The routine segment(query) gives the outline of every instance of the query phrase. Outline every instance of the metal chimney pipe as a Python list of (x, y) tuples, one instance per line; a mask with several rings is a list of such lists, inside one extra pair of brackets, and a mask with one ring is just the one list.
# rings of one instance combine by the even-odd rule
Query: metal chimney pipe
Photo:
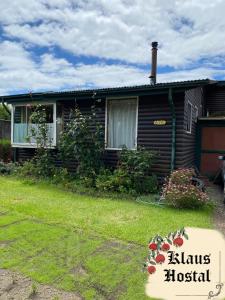
[(152, 85), (156, 84), (156, 80), (157, 68), (157, 52), (158, 42), (152, 42), (152, 58), (151, 71), (151, 75), (149, 76), (150, 80), (150, 84)]

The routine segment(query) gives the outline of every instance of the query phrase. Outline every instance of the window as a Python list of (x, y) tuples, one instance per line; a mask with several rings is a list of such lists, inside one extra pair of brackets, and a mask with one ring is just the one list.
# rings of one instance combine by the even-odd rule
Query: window
[(187, 118), (186, 127), (186, 131), (189, 133), (191, 133), (192, 125), (192, 104), (189, 102), (188, 101), (187, 108)]
[(108, 99), (107, 104), (107, 122), (106, 126), (107, 130), (106, 134), (107, 140), (106, 139), (107, 148), (112, 149), (120, 149), (125, 146), (129, 149), (136, 149), (137, 127), (137, 98), (132, 98), (130, 99), (119, 99), (121, 100)]
[[(35, 106), (32, 106), (28, 104), (26, 105), (13, 106), (12, 123), (12, 144), (15, 145), (35, 146), (36, 142), (34, 138), (28, 139), (28, 137), (30, 133), (31, 128), (37, 126), (37, 125), (31, 122), (30, 117), (32, 113), (36, 108)], [(56, 108), (55, 104), (45, 104), (40, 107), (45, 109), (47, 118), (48, 134), (49, 143), (54, 146), (56, 141), (55, 136), (55, 132), (56, 124), (55, 120)]]

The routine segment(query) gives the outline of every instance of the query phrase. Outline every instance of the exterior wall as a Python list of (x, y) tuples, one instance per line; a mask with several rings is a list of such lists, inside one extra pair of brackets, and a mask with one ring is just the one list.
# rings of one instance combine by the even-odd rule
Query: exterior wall
[[(139, 102), (138, 127), (138, 145), (142, 146), (150, 150), (156, 151), (158, 157), (156, 162), (153, 168), (153, 172), (157, 173), (158, 176), (164, 176), (169, 173), (170, 169), (171, 151), (172, 124), (171, 119), (171, 115), (170, 108), (168, 102), (168, 94), (158, 96), (150, 96), (140, 97)], [(167, 124), (163, 125), (154, 125), (154, 120), (165, 120)]]
[(11, 121), (5, 120), (0, 120), (0, 139), (11, 139)]
[(219, 114), (223, 113), (224, 116), (225, 114), (225, 86), (216, 86), (207, 91), (206, 100), (206, 112), (209, 114), (207, 115)]
[(202, 88), (195, 88), (197, 89), (192, 89), (185, 92), (184, 112), (183, 133), (183, 137), (182, 150), (181, 157), (180, 166), (187, 167), (191, 167), (195, 165), (195, 161), (196, 159), (195, 155), (196, 149), (196, 136), (197, 122), (195, 122), (194, 118), (192, 117), (192, 120), (191, 133), (188, 133), (185, 128), (185, 127), (187, 120), (187, 106), (189, 101), (192, 105), (192, 115), (193, 117), (194, 112), (195, 105), (198, 109), (198, 116), (200, 117), (202, 116), (203, 94)]
[[(168, 99), (168, 93), (160, 95), (139, 96), (138, 115), (138, 145), (143, 146), (148, 149), (156, 151), (158, 155), (157, 160), (153, 167), (153, 171), (160, 177), (167, 175), (170, 171), (172, 139), (172, 117)], [(194, 123), (192, 134), (187, 135), (184, 131), (184, 92), (180, 93), (174, 93), (173, 100), (175, 105), (176, 119), (176, 157), (175, 166), (176, 168), (189, 165), (189, 163), (194, 162)], [(96, 117), (105, 129), (105, 98), (101, 98), (95, 102), (96, 110)], [(70, 100), (71, 101), (61, 101), (62, 107), (62, 115), (64, 127), (65, 128), (70, 119), (70, 110), (75, 107), (75, 102)], [(115, 167), (118, 159), (118, 151), (114, 150), (106, 150), (104, 157), (105, 162), (108, 166)], [(93, 99), (83, 99), (76, 102), (83, 114), (89, 114), (91, 111), (91, 106), (94, 104)], [(34, 149), (17, 148), (17, 159), (22, 161), (32, 157), (34, 153)], [(194, 89), (185, 94), (185, 104), (188, 99), (199, 105), (199, 94)], [(76, 166), (76, 161), (71, 158), (70, 165), (71, 171), (75, 170)], [(154, 120), (162, 120), (166, 121), (166, 125), (155, 125)], [(61, 165), (61, 161), (56, 159), (56, 164)], [(188, 147), (187, 149), (183, 147)]]

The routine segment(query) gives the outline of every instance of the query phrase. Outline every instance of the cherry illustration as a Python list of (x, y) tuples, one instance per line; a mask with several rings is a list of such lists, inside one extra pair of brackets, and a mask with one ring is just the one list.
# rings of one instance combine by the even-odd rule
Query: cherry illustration
[(155, 243), (150, 243), (149, 245), (149, 249), (154, 251), (157, 250), (157, 244)]
[(156, 268), (153, 266), (148, 266), (148, 268), (147, 268), (149, 273), (152, 274), (156, 272)]
[(164, 243), (161, 248), (161, 250), (166, 252), (167, 251), (170, 249), (170, 245), (168, 243)]
[(178, 237), (173, 240), (173, 244), (177, 247), (181, 247), (182, 246), (184, 241), (183, 240), (181, 237)]
[(156, 263), (163, 264), (161, 263), (165, 262), (165, 256), (162, 254), (158, 254), (155, 259)]

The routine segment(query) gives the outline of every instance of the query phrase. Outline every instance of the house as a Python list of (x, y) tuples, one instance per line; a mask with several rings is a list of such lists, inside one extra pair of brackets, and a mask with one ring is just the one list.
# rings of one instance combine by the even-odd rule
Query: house
[[(11, 140), (16, 161), (22, 161), (31, 158), (34, 153), (35, 143), (28, 142), (26, 138), (29, 126), (29, 116), (34, 105), (41, 104), (45, 106), (48, 113), (48, 119), (49, 133), (53, 141), (52, 146), (57, 147), (57, 138), (65, 123), (69, 122), (70, 110), (75, 107), (75, 103), (79, 106), (82, 112), (87, 113), (91, 110), (91, 106), (95, 103), (97, 118), (105, 129), (105, 163), (111, 167), (117, 163), (118, 153), (124, 144), (130, 149), (136, 149), (139, 145), (151, 150), (156, 150), (159, 155), (153, 171), (160, 176), (164, 176), (176, 168), (196, 166), (200, 167), (200, 159), (207, 160), (206, 153), (201, 150), (200, 144), (199, 128), (204, 129), (204, 123), (215, 125), (214, 131), (218, 132), (218, 124), (225, 126), (225, 119), (219, 117), (207, 118), (225, 111), (225, 82), (212, 81), (208, 79), (203, 80), (197, 80), (149, 85), (103, 89), (25, 94), (13, 95), (3, 97), (4, 101), (12, 105), (12, 125)], [(217, 152), (213, 152), (214, 156), (225, 150), (225, 143), (221, 142), (223, 139), (220, 135), (219, 140), (220, 144)], [(198, 140), (196, 139), (198, 131)], [(209, 144), (213, 141), (209, 140)], [(213, 149), (208, 154), (212, 153)]]
[[(219, 167), (218, 155), (225, 152), (225, 95), (225, 81), (214, 81), (207, 79), (165, 83), (156, 83), (157, 42), (152, 42), (152, 60), (151, 83), (147, 85), (101, 89), (38, 93), (3, 96), (1, 100), (12, 105), (11, 138), (15, 161), (23, 161), (30, 158), (34, 155), (35, 143), (26, 139), (29, 128), (29, 117), (34, 105), (41, 104), (45, 106), (48, 116), (48, 122), (49, 134), (53, 142), (52, 146), (56, 148), (59, 133), (69, 121), (71, 109), (78, 105), (83, 114), (90, 112), (91, 106), (95, 103), (96, 111), (96, 117), (105, 129), (105, 151), (104, 160), (106, 165), (115, 167), (118, 157), (118, 153), (124, 144), (128, 149), (136, 149), (139, 145), (151, 150), (156, 150), (158, 154), (158, 159), (152, 170), (160, 177), (165, 177), (172, 169), (195, 166), (206, 175), (214, 175)], [(60, 160), (55, 162), (60, 165)]]

